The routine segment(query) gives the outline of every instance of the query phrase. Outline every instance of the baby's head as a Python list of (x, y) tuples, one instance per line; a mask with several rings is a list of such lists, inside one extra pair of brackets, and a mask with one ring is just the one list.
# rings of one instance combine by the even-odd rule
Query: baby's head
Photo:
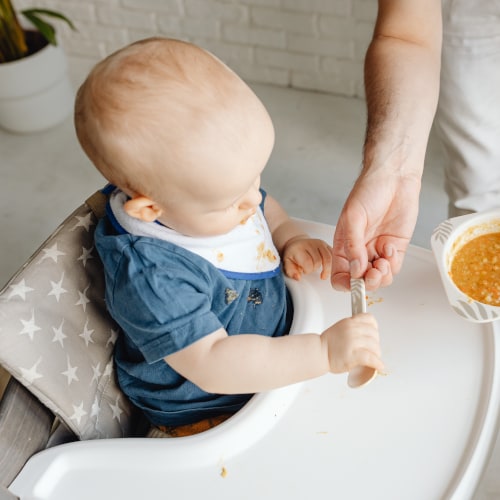
[(130, 45), (114, 53), (96, 65), (78, 91), (75, 106), (75, 125), (78, 138), (86, 154), (107, 180), (121, 189), (132, 198), (124, 207), (129, 214), (143, 220), (158, 220), (177, 231), (193, 236), (220, 234), (229, 230), (254, 211), (259, 202), (260, 175), (271, 153), (274, 141), (274, 132), (271, 120), (263, 105), (248, 86), (231, 70), (213, 55), (192, 44), (166, 38), (151, 38)]

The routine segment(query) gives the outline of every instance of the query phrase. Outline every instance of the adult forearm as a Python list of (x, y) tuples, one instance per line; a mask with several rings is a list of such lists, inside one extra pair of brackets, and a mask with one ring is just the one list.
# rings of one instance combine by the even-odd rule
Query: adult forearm
[(379, 168), (398, 172), (403, 175), (421, 175), (429, 135), (438, 100), (439, 86), (441, 39), (441, 25), (440, 2), (435, 0), (427, 0), (423, 3), (400, 0), (396, 2), (380, 2), (380, 11), (373, 39), (366, 54), (365, 65), (365, 84), (367, 108), (367, 126), (364, 151), (364, 168), (373, 171)]
[(439, 59), (436, 54), (423, 47), (392, 38), (378, 37), (372, 43), (367, 54), (365, 68), (365, 78), (367, 109), (367, 126), (364, 150), (364, 168), (375, 170), (381, 168), (396, 171), (405, 176), (421, 175), (430, 131), (437, 104), (439, 89)]

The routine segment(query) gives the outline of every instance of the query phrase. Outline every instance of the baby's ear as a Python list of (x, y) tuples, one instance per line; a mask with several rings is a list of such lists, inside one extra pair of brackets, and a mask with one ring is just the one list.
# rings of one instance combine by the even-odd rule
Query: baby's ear
[(161, 216), (162, 210), (157, 204), (147, 197), (140, 195), (136, 195), (125, 203), (123, 207), (125, 212), (130, 216), (145, 222), (153, 222)]

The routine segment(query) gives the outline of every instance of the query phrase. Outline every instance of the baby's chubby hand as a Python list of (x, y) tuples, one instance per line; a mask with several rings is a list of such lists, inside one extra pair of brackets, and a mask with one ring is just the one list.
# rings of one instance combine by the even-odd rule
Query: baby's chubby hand
[(287, 242), (283, 251), (283, 268), (286, 276), (299, 281), (303, 274), (309, 274), (322, 267), (320, 278), (324, 280), (330, 277), (332, 265), (332, 249), (324, 240), (310, 238), (304, 235), (293, 238)]
[(385, 369), (381, 357), (378, 327), (377, 323), (373, 315), (368, 313), (362, 313), (339, 321), (324, 331), (321, 335), (321, 339), (324, 349), (327, 354), (329, 366), (329, 370), (333, 373), (340, 373), (347, 372), (357, 366), (367, 366), (375, 369), (382, 374)]

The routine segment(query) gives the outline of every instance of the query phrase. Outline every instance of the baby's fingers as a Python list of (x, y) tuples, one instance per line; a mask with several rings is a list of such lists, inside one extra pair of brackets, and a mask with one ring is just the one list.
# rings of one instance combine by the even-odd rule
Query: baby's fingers
[(353, 363), (350, 369), (354, 368), (358, 366), (366, 366), (374, 369), (381, 373), (385, 373), (385, 366), (380, 356), (380, 349), (374, 349), (376, 350), (368, 349), (361, 349), (356, 352), (353, 358)]
[(333, 261), (331, 247), (326, 245), (318, 247), (318, 251), (320, 255), (321, 262), (318, 264), (322, 266), (322, 272), (321, 270), (320, 278), (324, 280), (330, 278), (332, 270), (332, 259)]
[(302, 267), (292, 260), (288, 258), (284, 260), (283, 266), (285, 274), (288, 277), (296, 280), (299, 281), (301, 277), (304, 273), (304, 269)]
[(331, 248), (324, 242), (320, 240), (302, 240), (294, 242), (289, 248), (284, 260), (285, 273), (287, 270), (287, 264), (289, 264), (288, 269), (290, 271), (300, 272), (300, 274), (309, 274), (321, 268), (322, 270), (320, 275), (321, 279), (327, 279), (331, 276), (332, 262), (332, 257)]
[(354, 326), (356, 334), (361, 336), (366, 335), (372, 336), (377, 339), (379, 338), (378, 325), (375, 317), (370, 313), (367, 312), (363, 313), (359, 313), (352, 316), (351, 321)]

